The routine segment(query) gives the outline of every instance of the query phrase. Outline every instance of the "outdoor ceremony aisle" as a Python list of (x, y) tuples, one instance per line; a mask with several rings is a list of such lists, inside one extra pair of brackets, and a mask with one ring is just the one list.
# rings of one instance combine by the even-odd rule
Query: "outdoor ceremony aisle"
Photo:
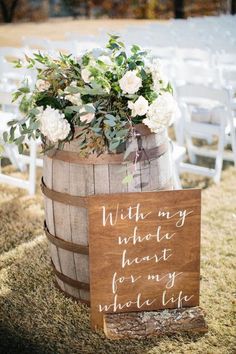
[(0, 186), (0, 284), (0, 353), (7, 353), (62, 354), (67, 353), (80, 354), (84, 353), (95, 354), (157, 354), (204, 353), (227, 354), (234, 353), (234, 345), (233, 308), (235, 301), (234, 266), (233, 251), (235, 247), (236, 220), (235, 207), (236, 202), (235, 169), (229, 167), (223, 174), (221, 185), (213, 185), (203, 190), (203, 202), (201, 274), (201, 306), (206, 310), (209, 332), (203, 336), (176, 336), (137, 340), (108, 341), (104, 335), (93, 332), (90, 328), (88, 308), (64, 297), (55, 287), (47, 248), (47, 242), (41, 226), (43, 219), (43, 209), (42, 198), (39, 189), (35, 197), (28, 197), (25, 192), (13, 188)]

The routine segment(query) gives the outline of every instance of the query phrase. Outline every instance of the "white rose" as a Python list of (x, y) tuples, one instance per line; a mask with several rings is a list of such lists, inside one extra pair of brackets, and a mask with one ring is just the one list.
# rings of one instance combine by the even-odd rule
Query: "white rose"
[(59, 110), (51, 108), (50, 106), (47, 106), (45, 110), (41, 109), (39, 115), (38, 113), (38, 118), (40, 122), (40, 129), (43, 135), (48, 138), (51, 142), (55, 143), (59, 140), (64, 140), (68, 135), (70, 131), (70, 125), (66, 119), (65, 118), (64, 114), (59, 111)]
[(129, 107), (132, 111), (131, 116), (134, 117), (138, 115), (138, 116), (142, 116), (146, 114), (148, 110), (148, 102), (143, 96), (139, 96), (139, 97), (135, 102), (135, 103), (131, 101), (128, 102), (128, 109)]
[[(88, 124), (89, 123), (94, 119), (95, 115), (95, 113), (91, 112), (88, 113), (80, 116), (80, 121)], [(85, 107), (81, 107), (83, 108), (80, 110), (80, 114), (81, 113), (87, 112), (86, 111)], [(86, 105), (89, 106), (93, 108), (95, 111), (95, 108), (92, 103), (90, 103)]]
[(101, 61), (108, 66), (114, 65), (113, 64), (113, 63), (109, 56), (103, 55), (101, 56), (99, 56), (98, 59), (99, 60)]
[(145, 124), (149, 127), (151, 131), (157, 133), (164, 128), (168, 126), (172, 123), (174, 116), (178, 109), (177, 104), (172, 95), (168, 92), (165, 92), (158, 96), (158, 97), (149, 107), (147, 114), (147, 118), (144, 119), (143, 122)]
[(91, 80), (90, 79), (91, 74), (89, 70), (86, 68), (85, 68), (81, 70), (81, 76), (84, 82), (86, 83), (90, 83)]
[(37, 80), (35, 85), (38, 91), (41, 92), (48, 90), (50, 87), (50, 83), (48, 81), (40, 79)]
[(146, 69), (146, 70), (152, 74), (152, 77), (154, 90), (158, 92), (159, 91), (163, 88), (167, 88), (166, 87), (168, 83), (168, 80), (166, 76), (163, 71), (162, 65), (159, 59), (152, 59), (152, 61), (147, 64)]
[(142, 85), (142, 81), (140, 77), (137, 76), (137, 71), (133, 70), (134, 71), (128, 71), (119, 81), (120, 88), (122, 89), (123, 93), (133, 94), (137, 92)]
[(80, 93), (75, 93), (77, 94), (69, 94), (65, 96), (66, 99), (72, 103), (72, 104), (77, 106), (82, 105), (82, 102)]

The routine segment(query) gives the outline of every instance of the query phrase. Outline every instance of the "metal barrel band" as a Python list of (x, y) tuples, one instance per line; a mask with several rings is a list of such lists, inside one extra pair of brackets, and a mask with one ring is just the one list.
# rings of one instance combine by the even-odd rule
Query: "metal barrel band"
[(89, 247), (84, 245), (81, 245), (66, 241), (50, 233), (47, 226), (46, 221), (44, 221), (44, 230), (47, 237), (49, 241), (53, 244), (58, 247), (74, 253), (77, 253), (87, 255), (89, 254)]
[(90, 306), (90, 301), (79, 298), (76, 297), (72, 295), (66, 291), (62, 289), (60, 285), (58, 283), (56, 279), (55, 279), (54, 283), (56, 287), (61, 292), (68, 298), (72, 298), (74, 301), (84, 304), (88, 306)]
[(58, 192), (48, 188), (45, 184), (43, 178), (41, 180), (41, 189), (43, 194), (50, 199), (54, 201), (73, 206), (79, 207), (88, 208), (88, 197), (78, 196), (74, 196), (67, 193), (64, 193)]
[(58, 278), (65, 283), (73, 287), (81, 290), (85, 290), (89, 291), (90, 289), (90, 285), (87, 283), (81, 282), (77, 280), (71, 278), (67, 276), (62, 273), (59, 272), (56, 268), (52, 260), (51, 261), (52, 266), (53, 270), (53, 271)]
[[(131, 152), (125, 159), (125, 153), (113, 154), (102, 154), (98, 156), (92, 154), (87, 157), (81, 157), (77, 152), (69, 151), (54, 149), (47, 152), (47, 157), (58, 160), (70, 163), (78, 163), (84, 165), (106, 165), (120, 164), (129, 162), (133, 162), (136, 154), (136, 151)], [(166, 152), (168, 151), (169, 144), (166, 142), (154, 148), (145, 150), (149, 160), (153, 159), (158, 158)], [(143, 161), (147, 159), (147, 158), (144, 154), (139, 161)]]

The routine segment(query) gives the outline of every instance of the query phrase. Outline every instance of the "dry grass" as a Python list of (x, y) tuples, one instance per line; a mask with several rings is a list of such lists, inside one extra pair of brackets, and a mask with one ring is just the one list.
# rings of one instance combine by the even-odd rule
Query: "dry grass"
[(235, 266), (233, 256), (233, 252), (235, 244), (236, 220), (235, 206), (236, 200), (235, 169), (229, 168), (224, 172), (222, 183), (218, 186), (213, 185), (203, 191), (203, 198), (201, 286), (201, 304), (207, 312), (207, 321), (209, 325), (209, 333), (203, 336), (177, 336), (139, 340), (108, 341), (102, 333), (95, 333), (90, 330), (89, 321), (89, 310), (85, 306), (79, 305), (70, 299), (65, 298), (53, 285), (53, 276), (50, 265), (46, 239), (43, 235), (42, 224), (43, 217), (42, 208), (42, 198), (39, 193), (33, 198), (26, 197), (25, 193), (14, 188), (0, 187), (0, 228), (1, 232), (0, 255), (0, 352), (6, 354), (36, 353), (65, 354), (79, 354), (83, 353), (98, 354), (123, 354), (127, 352), (133, 354), (157, 354), (161, 353), (176, 354), (202, 353), (211, 354), (234, 354), (236, 349), (234, 346), (235, 330), (233, 326), (235, 298)]

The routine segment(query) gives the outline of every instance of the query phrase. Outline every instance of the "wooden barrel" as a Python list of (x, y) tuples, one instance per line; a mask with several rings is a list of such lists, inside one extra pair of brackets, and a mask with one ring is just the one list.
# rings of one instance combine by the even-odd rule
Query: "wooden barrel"
[[(44, 158), (44, 169), (42, 183), (42, 188), (45, 198), (45, 231), (50, 243), (51, 258), (57, 285), (62, 291), (82, 302), (89, 304), (89, 262), (88, 229), (86, 202), (90, 195), (109, 193), (119, 193), (164, 190), (173, 188), (171, 159), (167, 131), (165, 130), (158, 134), (151, 134), (148, 128), (138, 124), (137, 129), (141, 135), (141, 139), (133, 139), (129, 142), (127, 148), (129, 153), (125, 163), (123, 153), (107, 154), (85, 158), (79, 156), (79, 145), (76, 140), (66, 143), (63, 150), (50, 150)], [(131, 172), (134, 167), (133, 160), (139, 156), (133, 181), (127, 185), (122, 183), (123, 178)], [(137, 157), (137, 150), (140, 152)]]

